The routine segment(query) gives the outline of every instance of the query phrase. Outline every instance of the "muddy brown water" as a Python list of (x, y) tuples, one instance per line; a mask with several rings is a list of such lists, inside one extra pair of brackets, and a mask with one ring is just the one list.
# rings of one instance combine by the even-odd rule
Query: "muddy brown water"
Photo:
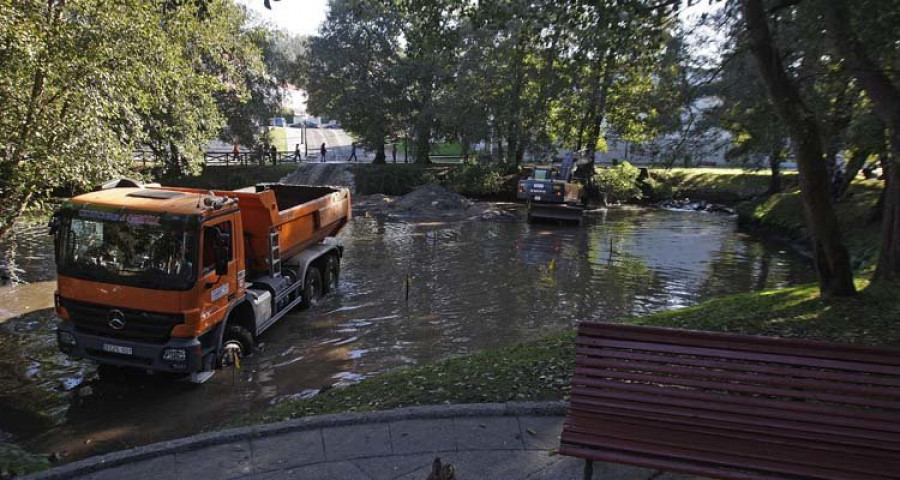
[(21, 230), (3, 248), (20, 284), (0, 288), (0, 362), (8, 386), (0, 397), (0, 428), (36, 451), (63, 453), (67, 460), (193, 434), (216, 427), (240, 415), (289, 399), (315, 395), (322, 386), (342, 386), (397, 368), (421, 364), (455, 354), (513, 344), (572, 327), (579, 320), (607, 320), (688, 306), (715, 295), (790, 285), (813, 280), (812, 268), (804, 258), (738, 232), (733, 217), (693, 212), (623, 209), (591, 214), (580, 228), (529, 224), (522, 222), (433, 222), (358, 216), (340, 237), (346, 247), (339, 291), (307, 311), (293, 312), (262, 336), (260, 351), (248, 359), (240, 371), (220, 371), (210, 382), (199, 386), (144, 374), (116, 380), (99, 379), (92, 364), (67, 359), (56, 351), (52, 310), (54, 271), (50, 240), (39, 227)]

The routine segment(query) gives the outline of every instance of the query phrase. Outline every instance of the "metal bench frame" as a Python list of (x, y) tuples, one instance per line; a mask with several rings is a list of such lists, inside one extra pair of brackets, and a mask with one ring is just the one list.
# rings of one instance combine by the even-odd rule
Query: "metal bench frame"
[(599, 323), (581, 323), (576, 341), (576, 359), (570, 403), (561, 438), (559, 453), (585, 459), (585, 479), (593, 475), (593, 461), (611, 462), (682, 473), (733, 479), (900, 479), (900, 349)]

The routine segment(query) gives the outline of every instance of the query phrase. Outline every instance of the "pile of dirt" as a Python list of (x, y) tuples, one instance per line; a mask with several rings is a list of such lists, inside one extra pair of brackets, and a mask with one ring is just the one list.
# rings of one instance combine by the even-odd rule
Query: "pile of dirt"
[(396, 208), (402, 211), (417, 214), (439, 214), (464, 211), (473, 205), (472, 201), (463, 196), (436, 185), (427, 185), (417, 189), (410, 193), (401, 197), (395, 202)]
[(400, 197), (392, 197), (380, 194), (363, 196), (354, 198), (353, 205), (355, 215), (383, 215), (421, 219), (430, 218), (469, 220), (502, 221), (513, 221), (518, 220), (518, 216), (513, 212), (498, 208), (496, 204), (474, 201), (440, 186), (428, 185)]

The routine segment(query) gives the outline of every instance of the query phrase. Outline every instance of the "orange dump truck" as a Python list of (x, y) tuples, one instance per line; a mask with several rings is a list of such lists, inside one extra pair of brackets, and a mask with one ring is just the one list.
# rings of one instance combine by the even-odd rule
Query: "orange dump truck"
[(97, 364), (183, 374), (198, 383), (207, 380), (218, 367), (229, 365), (251, 352), (257, 337), (295, 306), (308, 306), (337, 285), (343, 248), (332, 239), (351, 218), (350, 194), (346, 188), (273, 184), (262, 184), (235, 191), (206, 190), (142, 185), (131, 180), (120, 180), (66, 202), (55, 215), (50, 228), (55, 237), (58, 284), (56, 308), (61, 321), (56, 334), (60, 350), (72, 357), (94, 360)]

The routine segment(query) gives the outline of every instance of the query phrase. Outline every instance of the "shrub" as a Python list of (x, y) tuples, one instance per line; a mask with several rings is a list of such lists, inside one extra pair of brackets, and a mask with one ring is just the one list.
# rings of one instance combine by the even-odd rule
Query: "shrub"
[(633, 199), (639, 199), (643, 196), (637, 180), (639, 169), (635, 167), (626, 161), (618, 165), (610, 167), (595, 169), (594, 182), (602, 198), (604, 204), (607, 204), (626, 201)]

